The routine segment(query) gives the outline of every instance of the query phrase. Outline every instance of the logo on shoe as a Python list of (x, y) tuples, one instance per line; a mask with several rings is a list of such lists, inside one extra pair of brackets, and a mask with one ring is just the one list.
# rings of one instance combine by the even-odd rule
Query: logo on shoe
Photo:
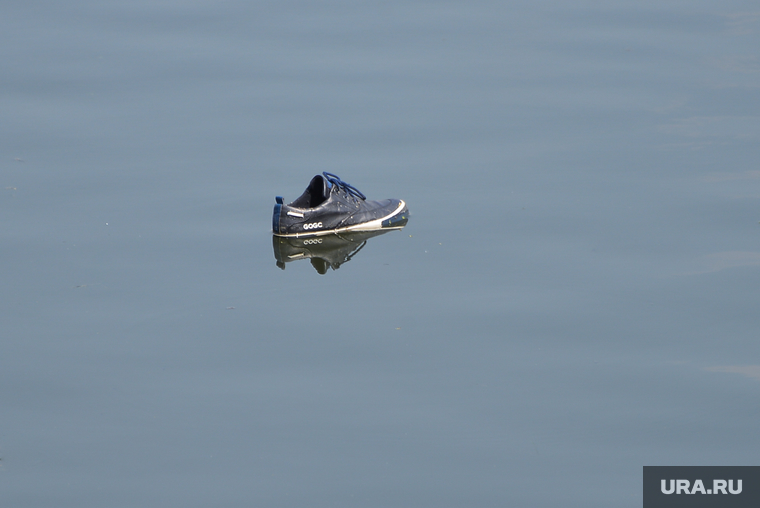
[(317, 222), (315, 223), (307, 223), (303, 225), (303, 228), (307, 230), (310, 229), (321, 228), (322, 226), (322, 222)]
[(304, 245), (310, 245), (321, 244), (323, 240), (320, 238), (317, 238), (313, 239), (308, 239), (303, 241)]

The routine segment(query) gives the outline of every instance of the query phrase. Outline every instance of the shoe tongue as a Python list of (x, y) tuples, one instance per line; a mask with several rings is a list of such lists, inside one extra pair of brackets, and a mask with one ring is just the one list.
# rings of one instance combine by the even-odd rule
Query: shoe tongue
[[(330, 194), (330, 190), (331, 184), (321, 175), (316, 175), (311, 181), (308, 189), (312, 197), (312, 203), (317, 202), (321, 203), (323, 201), (329, 198)], [(313, 199), (318, 196), (321, 199)]]
[(330, 192), (332, 185), (327, 179), (320, 175), (320, 177), (322, 181), (322, 194), (325, 199), (328, 199), (330, 195)]

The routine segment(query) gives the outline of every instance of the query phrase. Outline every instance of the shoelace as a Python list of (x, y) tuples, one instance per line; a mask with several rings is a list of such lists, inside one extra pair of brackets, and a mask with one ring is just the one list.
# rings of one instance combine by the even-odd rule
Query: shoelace
[(366, 196), (357, 189), (351, 185), (344, 182), (336, 175), (326, 172), (322, 172), (327, 181), (336, 186), (340, 189), (345, 193), (354, 197), (354, 199), (359, 198), (366, 201)]

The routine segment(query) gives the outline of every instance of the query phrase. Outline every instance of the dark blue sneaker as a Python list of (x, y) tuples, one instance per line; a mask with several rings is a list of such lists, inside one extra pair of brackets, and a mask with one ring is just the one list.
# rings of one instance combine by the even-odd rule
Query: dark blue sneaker
[(408, 210), (404, 201), (397, 199), (388, 199), (380, 201), (368, 201), (365, 195), (333, 174), (325, 172), (314, 177), (302, 195), (289, 204), (283, 204), (283, 197), (277, 197), (273, 215), (273, 232), (276, 236), (291, 237), (316, 236), (335, 233), (359, 231), (373, 231), (385, 229), (401, 229), (408, 220)]

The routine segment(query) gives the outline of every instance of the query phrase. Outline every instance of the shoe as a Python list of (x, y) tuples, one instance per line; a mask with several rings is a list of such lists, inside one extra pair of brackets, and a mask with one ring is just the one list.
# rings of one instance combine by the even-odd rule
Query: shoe
[(381, 230), (353, 233), (341, 233), (308, 238), (286, 238), (273, 235), (273, 248), (277, 266), (284, 270), (287, 263), (308, 258), (315, 270), (320, 274), (324, 275), (330, 268), (336, 270), (343, 264), (351, 260), (367, 243), (370, 238), (387, 233), (389, 230)]
[(273, 232), (276, 236), (289, 237), (315, 236), (352, 231), (371, 231), (385, 229), (400, 229), (408, 220), (408, 210), (404, 201), (397, 199), (388, 199), (380, 201), (370, 201), (354, 187), (344, 182), (334, 174), (324, 172), (313, 178), (304, 193), (294, 201), (286, 205), (281, 197), (277, 196), (273, 216)]

